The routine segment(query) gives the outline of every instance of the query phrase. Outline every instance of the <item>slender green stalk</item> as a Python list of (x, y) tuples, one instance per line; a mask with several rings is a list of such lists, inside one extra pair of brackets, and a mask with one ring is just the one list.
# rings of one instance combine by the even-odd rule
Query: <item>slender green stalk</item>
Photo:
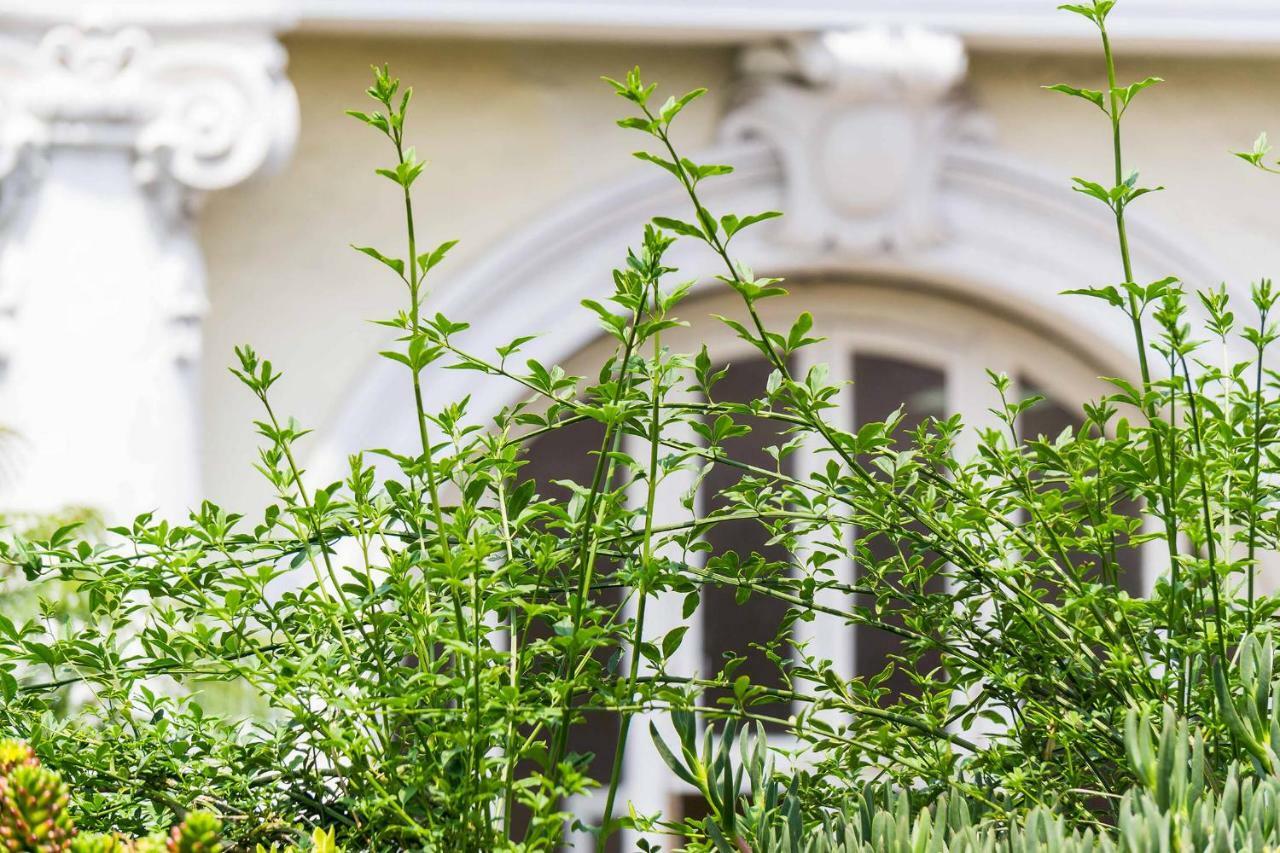
[[(515, 799), (514, 774), (518, 755), (515, 746), (516, 735), (515, 714), (508, 716), (505, 742), (504, 797), (502, 839), (510, 839)], [(522, 646), (518, 629), (518, 608), (513, 601), (508, 614), (509, 657), (509, 680), (513, 693), (513, 704), (519, 705), (520, 700), (520, 662)], [(496, 487), (503, 543), (508, 568), (512, 566), (515, 560), (512, 544), (512, 532), (507, 506), (506, 477), (499, 477)], [(500, 447), (505, 448), (507, 437), (504, 433)]]
[(1221, 592), (1221, 583), (1216, 556), (1216, 535), (1211, 510), (1205, 458), (1205, 453), (1196, 390), (1184, 355), (1180, 360), (1187, 387), (1187, 397), (1191, 419), (1193, 440), (1196, 453), (1196, 466), (1198, 475), (1202, 517), (1210, 578), (1217, 651), (1221, 661), (1228, 662)]
[[(613, 469), (613, 452), (605, 452), (606, 448), (616, 452), (622, 433), (612, 422), (606, 425), (602, 451), (598, 456), (590, 490), (583, 508), (578, 550), (574, 565), (582, 572), (577, 594), (572, 598), (569, 643), (564, 655), (560, 678), (563, 682), (558, 711), (558, 720), (548, 758), (549, 783), (553, 789), (559, 784), (561, 762), (567, 750), (569, 730), (572, 722), (572, 704), (576, 694), (574, 674), (579, 665), (579, 636), (585, 603), (591, 591), (599, 542), (599, 521), (596, 516), (596, 503)], [(616, 406), (629, 391), (632, 370), (631, 361), (637, 339), (639, 321), (650, 287), (656, 287), (656, 282), (645, 281), (645, 289), (633, 310), (627, 329), (611, 402)]]
[(1260, 308), (1260, 319), (1257, 338), (1255, 342), (1255, 371), (1253, 393), (1252, 452), (1250, 463), (1251, 477), (1249, 516), (1247, 539), (1247, 597), (1246, 630), (1251, 634), (1254, 628), (1256, 593), (1255, 589), (1258, 512), (1258, 494), (1261, 472), (1261, 450), (1263, 426), (1262, 419), (1262, 402), (1265, 346), (1267, 341), (1269, 307), (1263, 304)]
[[(651, 390), (652, 399), (648, 432), (649, 454), (647, 469), (644, 529), (641, 546), (641, 582), (636, 589), (638, 604), (630, 643), (629, 668), (626, 694), (630, 702), (634, 698), (641, 656), (640, 647), (644, 640), (644, 626), (649, 593), (648, 583), (653, 574), (653, 562), (654, 522), (659, 471), (659, 450), (661, 446), (661, 409), (664, 369), (661, 363), (661, 331), (653, 333), (653, 352)], [(614, 752), (600, 834), (597, 838), (597, 852), (603, 853), (606, 842), (612, 830), (611, 824), (633, 712), (624, 711), (620, 718), (618, 739)], [(658, 288), (653, 288), (653, 304), (650, 317), (657, 317), (660, 303)]]
[[(1125, 183), (1121, 124), (1122, 112), (1117, 81), (1115, 60), (1104, 16), (1100, 16), (1097, 21), (1102, 43), (1108, 87), (1108, 115), (1111, 126), (1114, 182), (1117, 187)], [(1164, 509), (1165, 538), (1171, 574), (1171, 607), (1173, 611), (1169, 619), (1169, 657), (1166, 664), (1167, 672), (1176, 669), (1176, 639), (1181, 632), (1182, 617), (1179, 597), (1176, 592), (1180, 587), (1180, 567), (1175, 503), (1166, 498)], [(1144, 400), (1151, 390), (1151, 377), (1141, 311), (1135, 293), (1128, 291), (1128, 313), (1131, 319)], [(1125, 217), (1126, 205), (1122, 201), (1114, 205), (1116, 233), (1125, 283), (1134, 283), (1134, 276)], [(1145, 407), (1143, 414), (1151, 424), (1151, 437), (1157, 470), (1158, 494), (1165, 495), (1173, 473), (1165, 469), (1161, 434), (1155, 423), (1157, 413)]]
[[(458, 639), (463, 640), (470, 631), (475, 634), (478, 644), (480, 613), (474, 613), (475, 625), (469, 626), (465, 617), (461, 596), (456, 585), (457, 571), (453, 549), (449, 547), (441, 498), (441, 492), (428, 427), (419, 365), (413, 363), (410, 367), (415, 408), (415, 418), (418, 430), (426, 482), (442, 562), (449, 576), (448, 589), (452, 601)], [(401, 183), (407, 245), (407, 260), (410, 307), (407, 330), (411, 341), (421, 333), (420, 318), (422, 301), (423, 267), (419, 261), (412, 195), (408, 180)], [(481, 755), (482, 749), (479, 736), (479, 705), (477, 701), (470, 710), (473, 746), (469, 758), (469, 783), (474, 791), (480, 791)], [(393, 124), (389, 135), (394, 145), (398, 164), (406, 163), (403, 127), (403, 112), (399, 121)], [(475, 692), (478, 697), (480, 671), (477, 647), (469, 666), (465, 659), (455, 658), (456, 664), (465, 675), (470, 667)], [(472, 819), (477, 833), (486, 822), (476, 817)], [(473, 586), (479, 583), (475, 575), (480, 568), (473, 565)]]

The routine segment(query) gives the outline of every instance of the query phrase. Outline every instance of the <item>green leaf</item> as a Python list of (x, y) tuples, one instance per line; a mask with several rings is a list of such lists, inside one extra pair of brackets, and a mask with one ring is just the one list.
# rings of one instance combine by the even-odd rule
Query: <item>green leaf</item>
[(621, 128), (637, 130), (647, 133), (652, 133), (654, 129), (653, 122), (646, 118), (632, 116), (617, 120), (616, 124)]
[(1071, 179), (1075, 185), (1073, 188), (1076, 191), (1102, 201), (1110, 207), (1113, 206), (1114, 202), (1111, 192), (1109, 191), (1100, 184), (1077, 177)]
[(670, 631), (663, 637), (661, 645), (664, 658), (670, 658), (679, 648), (685, 635), (688, 630), (688, 626), (680, 626)]
[(524, 344), (536, 339), (537, 335), (529, 335), (525, 336), (520, 336), (514, 339), (507, 344), (496, 348), (496, 353), (504, 360), (509, 356), (518, 351)]
[(1084, 17), (1098, 25), (1102, 24), (1111, 10), (1114, 6), (1114, 0), (1095, 0), (1091, 5), (1077, 4), (1064, 4), (1056, 7), (1060, 10), (1070, 12)]
[(686, 236), (693, 237), (702, 240), (706, 239), (704, 233), (695, 225), (682, 220), (661, 216), (657, 216), (652, 219), (654, 224), (660, 228)]
[(661, 758), (676, 776), (695, 788), (700, 788), (699, 783), (689, 771), (672, 753), (659, 733), (655, 724), (651, 721), (649, 725), (652, 740)]
[(655, 164), (666, 170), (675, 177), (679, 178), (681, 174), (679, 167), (674, 163), (645, 151), (635, 151), (632, 156), (638, 159)]
[(810, 344), (818, 342), (820, 338), (807, 337), (807, 333), (813, 328), (813, 316), (808, 312), (802, 312), (791, 328), (787, 337), (785, 348), (786, 352), (792, 352)]
[(1127, 108), (1130, 103), (1137, 93), (1153, 85), (1164, 82), (1162, 78), (1152, 76), (1124, 87), (1118, 87), (1112, 90), (1113, 95), (1115, 95), (1122, 106), (1122, 111)]
[(447, 254), (459, 241), (455, 239), (446, 241), (442, 243), (430, 252), (419, 255), (418, 262), (422, 273), (425, 273), (441, 263)]
[(1257, 167), (1266, 168), (1263, 163), (1264, 158), (1272, 151), (1267, 134), (1264, 130), (1256, 138), (1251, 152), (1235, 152), (1235, 156)]
[(1058, 92), (1083, 99), (1092, 103), (1105, 113), (1106, 109), (1103, 92), (1099, 91), (1073, 87), (1067, 84), (1061, 83), (1042, 87), (1046, 90)]
[(352, 245), (352, 248), (382, 263), (390, 268), (403, 278), (405, 265), (403, 261), (399, 259), (387, 256), (372, 247)]
[(730, 238), (740, 231), (757, 223), (775, 218), (782, 217), (782, 213), (778, 211), (767, 211), (756, 214), (749, 215), (740, 219), (731, 213), (721, 218), (721, 226), (726, 234), (726, 239)]
[(1124, 307), (1125, 302), (1118, 289), (1114, 286), (1109, 286), (1097, 288), (1081, 288), (1062, 291), (1063, 295), (1081, 295), (1101, 299), (1116, 307)]
[(663, 105), (658, 112), (660, 118), (665, 124), (669, 124), (687, 105), (707, 92), (706, 88), (696, 88), (677, 99), (673, 97), (668, 99)]

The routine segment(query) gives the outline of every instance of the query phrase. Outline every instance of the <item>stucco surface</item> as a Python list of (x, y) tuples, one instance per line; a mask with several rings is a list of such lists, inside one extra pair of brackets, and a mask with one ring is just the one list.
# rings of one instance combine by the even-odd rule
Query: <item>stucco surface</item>
[(205, 492), (236, 506), (259, 500), (264, 488), (245, 475), (256, 456), (252, 423), (257, 405), (225, 370), (235, 345), (249, 342), (286, 372), (278, 388), (279, 409), (317, 427), (331, 417), (371, 356), (388, 341), (388, 330), (367, 321), (390, 316), (403, 305), (403, 289), (385, 269), (349, 248), (352, 243), (403, 255), (403, 212), (394, 185), (372, 173), (391, 154), (389, 143), (342, 113), (345, 108), (365, 108), (369, 64), (384, 61), (415, 90), (409, 134), (429, 168), (415, 186), (420, 242), (460, 239), (438, 279), (446, 287), (450, 273), (549, 206), (595, 184), (643, 167), (629, 156), (637, 140), (613, 124), (623, 106), (598, 77), (623, 73), (635, 63), (666, 87), (683, 90), (702, 85), (713, 90), (703, 110), (691, 111), (681, 130), (685, 143), (695, 149), (711, 138), (733, 55), (724, 48), (605, 46), (304, 36), (288, 40), (291, 71), (301, 102), (302, 128), (297, 154), (282, 174), (212, 197), (201, 223), (209, 270), (211, 307), (206, 326), (203, 397), (205, 430)]
[[(246, 475), (255, 456), (254, 403), (225, 371), (237, 343), (251, 343), (286, 372), (277, 396), (279, 409), (319, 428), (335, 415), (372, 354), (388, 340), (387, 330), (367, 321), (393, 314), (404, 295), (392, 277), (347, 246), (353, 242), (402, 253), (402, 210), (393, 185), (372, 174), (389, 156), (388, 144), (341, 112), (361, 105), (369, 63), (385, 61), (416, 90), (409, 134), (430, 166), (416, 187), (421, 241), (461, 240), (439, 278), (443, 288), (454, 270), (558, 201), (644, 166), (628, 157), (637, 140), (612, 124), (621, 106), (597, 78), (639, 64), (648, 76), (675, 91), (707, 85), (713, 94), (681, 124), (684, 144), (691, 151), (711, 141), (733, 69), (733, 53), (722, 47), (512, 43), (301, 35), (286, 40), (303, 114), (298, 152), (283, 173), (212, 197), (201, 222), (209, 270), (211, 309), (206, 326), (203, 394), (205, 491), (213, 499), (248, 508), (261, 499), (265, 487)], [(1272, 94), (1280, 61), (1135, 56), (1124, 60), (1121, 77), (1163, 76), (1169, 82), (1144, 93), (1127, 119), (1130, 166), (1167, 191), (1141, 201), (1144, 216), (1187, 238), (1231, 280), (1243, 283), (1280, 267), (1272, 210), (1280, 196), (1280, 182), (1254, 173), (1227, 152), (1248, 146), (1259, 129), (1280, 125)], [(1105, 117), (1089, 105), (1040, 90), (1041, 83), (1062, 82), (1101, 88), (1100, 68), (1093, 58), (978, 53), (972, 56), (966, 94), (989, 118), (998, 140), (1011, 156), (1063, 182), (1076, 174), (1107, 182), (1110, 153)]]

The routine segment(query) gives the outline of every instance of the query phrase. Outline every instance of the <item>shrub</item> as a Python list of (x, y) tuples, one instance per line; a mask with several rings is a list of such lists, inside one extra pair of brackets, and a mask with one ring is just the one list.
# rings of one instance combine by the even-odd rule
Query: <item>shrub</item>
[[(78, 834), (69, 810), (70, 794), (68, 787), (56, 772), (42, 766), (29, 745), (17, 740), (0, 740), (0, 846), (7, 850), (29, 853), (203, 853), (217, 853), (227, 848), (222, 840), (223, 824), (214, 814), (206, 811), (188, 811), (167, 835), (157, 833), (144, 838), (130, 838), (114, 833), (92, 833)], [(333, 853), (333, 831), (326, 833), (317, 829), (312, 838), (312, 850)]]
[[(1051, 853), (1110, 853), (1118, 850), (1144, 853), (1162, 850), (1270, 850), (1280, 843), (1280, 779), (1273, 775), (1251, 778), (1234, 763), (1222, 781), (1208, 776), (1203, 737), (1189, 737), (1187, 726), (1166, 705), (1158, 737), (1153, 737), (1149, 720), (1131, 712), (1127, 718), (1124, 739), (1137, 783), (1119, 799), (1117, 828), (1082, 826), (1044, 807), (1036, 807), (1011, 826), (999, 819), (999, 810), (957, 794), (943, 794), (933, 802), (917, 808), (910, 793), (887, 786), (856, 787), (819, 811), (817, 823), (802, 813), (792, 791), (783, 789), (762, 745), (763, 730), (752, 741), (742, 740), (742, 761), (733, 766), (733, 731), (724, 731), (721, 748), (676, 769), (710, 778), (748, 771), (752, 792), (722, 809), (717, 806), (702, 825), (715, 852), (736, 853), (745, 843), (750, 849), (795, 853), (894, 853), (910, 851), (977, 853), (1040, 851)], [(729, 833), (720, 827), (727, 822), (735, 826)]]
[[(1272, 838), (1280, 713), (1270, 637), (1277, 602), (1255, 586), (1262, 556), (1276, 551), (1277, 400), (1267, 362), (1277, 293), (1268, 281), (1253, 286), (1250, 307), (1231, 305), (1224, 288), (1189, 294), (1175, 278), (1134, 282), (1125, 229), (1129, 207), (1151, 191), (1123, 168), (1122, 117), (1154, 79), (1119, 85), (1105, 25), (1112, 0), (1065, 7), (1100, 31), (1109, 90), (1050, 87), (1100, 108), (1115, 146), (1114, 176), (1074, 187), (1103, 205), (1115, 226), (1121, 282), (1074, 291), (1126, 314), (1134, 328), (1135, 368), (1058, 436), (1020, 436), (1019, 419), (1041, 402), (995, 374), (1002, 428), (980, 432), (973, 456), (955, 450), (965, 426), (954, 416), (904, 430), (902, 412), (852, 431), (829, 419), (839, 389), (820, 367), (795, 375), (791, 356), (816, 342), (820, 321), (802, 312), (785, 331), (766, 328), (758, 306), (785, 293), (779, 279), (756, 276), (734, 253), (733, 237), (779, 213), (711, 211), (702, 188), (732, 168), (682, 157), (673, 131), (702, 90), (660, 101), (637, 70), (610, 84), (632, 112), (618, 123), (649, 146), (635, 156), (668, 172), (687, 194), (688, 212), (656, 217), (614, 273), (609, 299), (588, 302), (613, 350), (590, 378), (519, 356), (526, 336), (487, 354), (466, 348), (467, 324), (431, 311), (427, 281), (454, 243), (425, 244), (415, 227), (413, 187), (425, 168), (405, 139), (411, 92), (381, 67), (369, 91), (375, 110), (351, 114), (386, 140), (386, 178), (405, 205), (404, 249), (359, 247), (404, 289), (406, 309), (384, 321), (413, 396), (418, 446), (354, 454), (342, 482), (312, 483), (298, 462), (306, 429), (276, 410), (271, 391), (281, 375), (251, 348), (238, 348), (235, 374), (262, 405), (260, 469), (278, 498), (253, 519), (204, 503), (183, 524), (143, 515), (104, 543), (79, 540), (72, 527), (5, 543), (3, 557), (32, 579), (54, 578), (77, 589), (85, 609), (62, 621), (0, 619), (0, 722), (70, 783), (76, 823), (94, 831), (148, 834), (194, 806), (217, 812), (232, 843), (288, 843), (295, 825), (328, 826), (352, 849), (550, 849), (582, 818), (565, 812), (569, 797), (601, 784), (608, 800), (598, 843), (624, 826), (684, 836), (692, 849), (1020, 849), (1244, 848)], [(780, 683), (752, 684), (735, 654), (717, 671), (690, 677), (670, 666), (685, 629), (656, 636), (645, 617), (657, 596), (681, 595), (690, 618), (708, 585), (783, 601), (791, 610), (772, 646)], [(715, 388), (726, 373), (703, 351), (674, 353), (662, 343), (689, 291), (665, 258), (676, 239), (699, 243), (722, 263), (720, 281), (739, 296), (742, 318), (721, 318), (772, 367), (751, 402), (722, 400)], [(655, 745), (711, 809), (708, 821), (633, 814), (618, 798), (621, 745), (602, 773), (572, 737), (587, 713), (610, 712), (624, 741), (639, 712), (671, 712), (680, 743)], [(847, 679), (818, 650), (793, 643), (791, 627), (821, 614), (902, 637), (903, 650), (882, 674)], [(599, 425), (588, 479), (564, 483), (568, 498), (521, 474), (533, 439), (587, 421)], [(742, 473), (719, 507), (701, 512), (687, 495), (681, 523), (654, 522), (660, 485), (682, 471), (703, 479), (715, 465)], [(524, 396), (483, 423), (465, 400), (431, 401), (431, 378), (438, 368), (468, 370)], [(731, 761), (734, 731), (764, 723), (790, 731), (800, 756), (776, 766), (758, 740), (746, 765)], [(1123, 565), (1149, 542), (1159, 542), (1168, 563), (1149, 598), (1132, 598), (1118, 584)], [(711, 551), (708, 532), (749, 518), (787, 555)], [(243, 719), (210, 713), (200, 691), (220, 681), (248, 692), (265, 710)], [(731, 440), (767, 423), (782, 432), (770, 467), (734, 458)], [(791, 476), (780, 462), (802, 442), (824, 462), (809, 476)], [(1221, 791), (1205, 789), (1198, 767), (1230, 767)], [(1168, 706), (1156, 765), (1149, 724)], [(861, 602), (845, 612), (825, 604), (832, 591)], [(861, 576), (850, 585), (832, 567), (853, 559)], [(1184, 778), (1185, 725), (1199, 734)], [(624, 435), (647, 441), (646, 454), (626, 453)], [(895, 694), (887, 685), (898, 670), (914, 687)], [(1249, 358), (1211, 360), (1242, 344)], [(864, 778), (884, 786), (874, 795), (856, 793)], [(1208, 320), (1192, 329), (1192, 299)], [(1244, 158), (1265, 165), (1265, 143)]]

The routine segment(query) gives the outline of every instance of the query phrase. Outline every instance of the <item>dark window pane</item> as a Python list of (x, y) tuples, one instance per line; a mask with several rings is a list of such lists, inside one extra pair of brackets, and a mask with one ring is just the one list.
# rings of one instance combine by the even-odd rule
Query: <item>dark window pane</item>
[[(703, 654), (707, 674), (720, 672), (729, 653), (745, 656), (745, 662), (735, 670), (734, 677), (746, 675), (755, 686), (778, 687), (782, 683), (778, 667), (761, 651), (750, 644), (766, 644), (777, 636), (788, 608), (785, 603), (758, 593), (738, 605), (733, 587), (704, 586), (702, 594)], [(715, 525), (706, 535), (713, 556), (735, 551), (743, 564), (755, 553), (771, 561), (788, 561), (788, 553), (782, 546), (765, 544), (771, 535), (757, 520), (736, 520)], [(785, 443), (781, 425), (772, 420), (739, 418), (753, 430), (749, 434), (728, 439), (722, 444), (729, 458), (773, 471), (777, 464), (764, 448)], [(772, 367), (762, 358), (732, 363), (725, 378), (714, 387), (714, 396), (721, 401), (745, 402), (763, 395)], [(745, 473), (739, 468), (717, 463), (703, 482), (704, 512), (709, 513), (731, 506), (722, 493), (738, 484)], [(787, 702), (753, 705), (757, 713), (786, 718), (790, 712)], [(707, 700), (713, 703), (724, 694), (713, 691)], [(783, 459), (783, 472), (789, 472), (788, 460)]]
[[(928, 418), (945, 416), (946, 376), (937, 369), (902, 360), (859, 353), (853, 359), (855, 427), (886, 419), (902, 406), (906, 415), (896, 434), (899, 446), (905, 447), (910, 441), (910, 433)], [(869, 627), (859, 627), (855, 639), (856, 674), (865, 677), (882, 672), (893, 656), (903, 654), (903, 638), (891, 632)], [(861, 541), (877, 564), (899, 560), (899, 548), (910, 559), (915, 556), (912, 544), (906, 541), (892, 542), (883, 535), (875, 535)], [(904, 604), (900, 599), (880, 597), (880, 619), (888, 624), (903, 626), (902, 611)], [(889, 689), (888, 699), (915, 692), (908, 673), (899, 669), (884, 684)], [(943, 578), (935, 575), (924, 584), (924, 593), (941, 593), (946, 589)], [(929, 654), (919, 661), (919, 671), (924, 674), (938, 666), (937, 655)], [(918, 554), (927, 563), (932, 563), (937, 556), (927, 552)], [(856, 573), (860, 579), (865, 574), (859, 566)], [(858, 601), (869, 606), (871, 601)], [(890, 574), (897, 581), (901, 576)]]
[[(545, 498), (566, 502), (573, 496), (569, 489), (552, 481), (568, 480), (587, 487), (592, 481), (604, 435), (604, 425), (594, 421), (580, 421), (545, 433), (531, 442), (526, 450), (527, 463), (521, 467), (517, 476), (521, 481), (534, 480), (537, 492)], [(570, 731), (569, 752), (590, 756), (588, 772), (595, 780), (608, 783), (619, 733), (619, 718), (615, 712), (591, 711), (579, 715), (577, 724)], [(597, 559), (595, 571), (597, 589), (591, 599), (596, 605), (617, 608), (624, 600), (624, 589), (610, 586), (616, 567), (611, 561)], [(527, 643), (552, 636), (552, 628), (542, 619), (527, 627)], [(557, 581), (566, 590), (581, 581), (576, 566), (563, 566), (564, 573)], [(513, 838), (522, 838), (528, 818), (527, 814), (517, 813), (513, 822)], [(607, 648), (601, 648), (594, 653), (599, 663), (604, 664), (612, 652)], [(534, 772), (530, 764), (518, 769), (524, 773)], [(590, 702), (591, 696), (580, 696), (579, 703)], [(619, 477), (611, 486), (616, 489), (622, 483)]]
[[(690, 822), (699, 822), (711, 816), (712, 812), (711, 808), (703, 796), (699, 794), (683, 794), (675, 797), (674, 819)], [(693, 842), (693, 838), (684, 838), (686, 844)]]
[[(1022, 397), (1040, 394), (1044, 398), (1022, 414), (1019, 426), (1022, 437), (1034, 439), (1041, 436), (1052, 441), (1067, 428), (1079, 429), (1083, 419), (1080, 413), (1071, 410), (1045, 392), (1032, 381), (1023, 377), (1018, 379)], [(1130, 547), (1123, 533), (1115, 536), (1115, 560), (1118, 570), (1119, 587), (1134, 597), (1142, 594), (1142, 566), (1140, 548)], [(1115, 502), (1113, 511), (1117, 514), (1137, 518), (1141, 516), (1141, 504), (1126, 497)], [(1096, 565), (1102, 560), (1096, 547), (1088, 552), (1072, 553), (1068, 555), (1075, 565)], [(1111, 545), (1104, 541), (1103, 549), (1109, 553)]]

